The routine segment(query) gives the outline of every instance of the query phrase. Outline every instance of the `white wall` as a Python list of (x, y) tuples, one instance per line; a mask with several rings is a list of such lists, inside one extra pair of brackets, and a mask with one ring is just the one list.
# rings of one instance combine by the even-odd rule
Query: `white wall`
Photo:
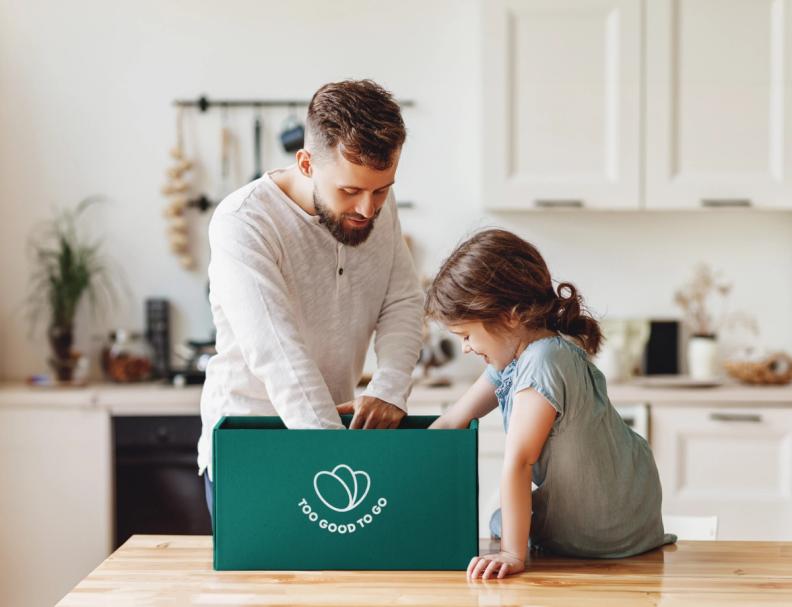
[[(792, 214), (724, 213), (482, 215), (479, 192), (480, 108), (477, 3), (472, 0), (332, 1), (227, 1), (223, 3), (76, 0), (68, 3), (0, 0), (0, 206), (0, 378), (19, 378), (45, 369), (46, 345), (41, 331), (29, 340), (22, 305), (30, 269), (24, 254), (27, 233), (55, 205), (72, 204), (86, 195), (102, 193), (112, 200), (92, 217), (89, 227), (104, 235), (106, 251), (122, 269), (131, 292), (103, 321), (83, 311), (78, 329), (79, 347), (94, 351), (107, 326), (142, 327), (144, 297), (170, 297), (176, 313), (175, 339), (208, 336), (211, 321), (205, 301), (205, 217), (195, 220), (201, 271), (185, 273), (167, 249), (160, 191), (174, 138), (174, 98), (193, 98), (202, 93), (233, 98), (308, 98), (321, 83), (348, 77), (376, 79), (417, 106), (404, 111), (409, 133), (396, 185), (399, 199), (415, 201), (416, 208), (402, 211), (403, 228), (415, 238), (420, 268), (429, 274), (464, 234), (484, 224), (511, 228), (541, 247), (556, 277), (576, 282), (595, 311), (612, 316), (675, 315), (671, 294), (698, 260), (711, 261), (736, 283), (732, 307), (747, 309), (757, 316), (768, 344), (788, 348), (792, 337), (791, 306)], [(189, 114), (186, 119), (188, 153), (200, 161), (199, 186), (213, 196), (220, 194), (218, 148), (220, 116), (216, 110), (205, 115)], [(251, 148), (252, 112), (234, 112), (228, 118), (238, 138), (234, 172), (238, 186), (252, 173)], [(282, 112), (266, 112), (266, 166), (281, 166), (289, 161), (277, 148), (275, 136), (285, 116)]]

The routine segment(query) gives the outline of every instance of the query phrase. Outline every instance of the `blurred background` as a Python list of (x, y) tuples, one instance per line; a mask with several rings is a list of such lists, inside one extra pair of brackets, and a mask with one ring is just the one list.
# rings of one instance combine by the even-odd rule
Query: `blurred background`
[[(82, 352), (97, 352), (108, 328), (144, 328), (144, 299), (163, 296), (171, 301), (173, 340), (210, 337), (212, 328), (206, 297), (206, 213), (189, 216), (195, 270), (185, 273), (169, 248), (163, 211), (168, 203), (161, 192), (176, 137), (176, 99), (308, 99), (323, 82), (369, 76), (416, 105), (403, 111), (409, 131), (395, 193), (415, 206), (400, 213), (404, 229), (413, 239), (419, 270), (430, 275), (458, 241), (478, 227), (496, 225), (515, 231), (540, 247), (556, 279), (577, 283), (595, 313), (617, 317), (679, 316), (672, 294), (702, 260), (721, 270), (734, 284), (731, 306), (751, 311), (769, 345), (783, 347), (792, 337), (789, 310), (792, 303), (792, 215), (755, 212), (644, 212), (648, 193), (636, 185), (643, 161), (636, 141), (640, 123), (637, 72), (617, 75), (636, 89), (607, 118), (602, 81), (584, 80), (588, 93), (557, 83), (533, 104), (550, 113), (542, 124), (531, 124), (524, 140), (550, 179), (599, 172), (589, 181), (608, 181), (600, 149), (607, 137), (617, 137), (632, 155), (609, 181), (632, 183), (595, 213), (519, 213), (521, 202), (484, 197), (496, 176), (485, 174), (486, 158), (500, 152), (484, 142), (505, 118), (499, 109), (483, 112), (483, 99), (504, 96), (489, 85), (499, 67), (483, 65), (482, 3), (474, 1), (370, 2), (230, 2), (219, 5), (187, 3), (2, 2), (0, 69), (4, 102), (0, 106), (0, 193), (3, 203), (0, 243), (1, 376), (18, 380), (45, 369), (47, 340), (29, 338), (23, 307), (31, 270), (25, 251), (31, 229), (59, 206), (71, 206), (88, 196), (103, 195), (108, 201), (84, 217), (128, 284), (129, 292), (105, 318), (93, 318), (85, 306), (76, 325), (76, 344)], [(768, 170), (769, 100), (747, 118), (741, 105), (713, 90), (699, 102), (681, 90), (691, 120), (717, 111), (723, 113), (707, 131), (709, 159), (687, 137), (699, 136), (693, 123), (681, 142), (682, 159), (693, 171), (751, 173)], [(186, 109), (183, 120), (185, 155), (196, 163), (192, 191), (218, 199), (253, 176), (253, 109), (228, 110), (227, 122), (233, 134), (229, 177), (221, 184), (221, 109)], [(554, 48), (565, 48), (564, 68), (593, 40), (578, 35), (604, 34), (592, 17), (590, 26), (571, 24), (534, 42), (531, 60), (545, 65), (537, 77), (552, 76)], [(282, 167), (294, 157), (283, 152), (278, 136), (290, 112), (288, 107), (261, 111), (263, 167)], [(754, 86), (750, 96), (767, 95), (769, 73), (756, 74)], [(603, 76), (601, 66), (581, 66), (587, 78)], [(612, 52), (638, 53), (637, 33), (633, 33), (634, 48), (616, 47)], [(486, 207), (510, 205), (516, 210), (497, 214)], [(714, 65), (736, 68), (725, 53)], [(578, 151), (573, 146), (591, 135), (597, 138)], [(571, 122), (563, 113), (588, 108)], [(741, 123), (725, 111), (733, 102)], [(566, 99), (566, 107), (552, 106), (555, 98)], [(749, 45), (742, 44), (732, 54), (742, 55)], [(737, 73), (733, 90), (746, 78)], [(567, 11), (578, 20), (573, 1)], [(731, 198), (745, 197), (736, 187)]]
[[(200, 483), (192, 466), (202, 368), (211, 354), (214, 332), (207, 298), (208, 226), (213, 204), (263, 170), (287, 166), (295, 157), (283, 144), (303, 122), (306, 104), (319, 85), (347, 78), (373, 78), (400, 99), (408, 132), (395, 187), (402, 225), (422, 278), (427, 281), (458, 242), (480, 227), (497, 226), (514, 231), (540, 248), (556, 280), (574, 282), (610, 338), (598, 362), (614, 386), (612, 399), (651, 441), (664, 481), (668, 514), (718, 518), (721, 538), (792, 539), (792, 403), (788, 351), (792, 345), (792, 41), (788, 0), (430, 0), (412, 1), (228, 0), (222, 3), (0, 0), (0, 415), (3, 494), (0, 498), (0, 554), (9, 566), (0, 582), (3, 605), (52, 604), (132, 532), (207, 532)], [(81, 243), (101, 243), (97, 256), (116, 295), (94, 308), (78, 297), (69, 348), (51, 331), (52, 305), (35, 251), (48, 247), (45, 229), (84, 199), (102, 198), (72, 219)], [(483, 369), (434, 326), (428, 332), (412, 400), (415, 410), (437, 411), (450, 404)], [(493, 421), (491, 450), (482, 458), (482, 508), (492, 505), (502, 446)], [(125, 457), (150, 456), (157, 444), (171, 447), (165, 468), (124, 468)], [(181, 482), (193, 496), (180, 503), (167, 492)], [(139, 495), (163, 496), (144, 517)], [(51, 574), (35, 584), (34, 567), (44, 565)], [(33, 304), (43, 306), (38, 325), (29, 321)], [(697, 427), (699, 443), (684, 432)], [(751, 507), (752, 522), (739, 513)]]

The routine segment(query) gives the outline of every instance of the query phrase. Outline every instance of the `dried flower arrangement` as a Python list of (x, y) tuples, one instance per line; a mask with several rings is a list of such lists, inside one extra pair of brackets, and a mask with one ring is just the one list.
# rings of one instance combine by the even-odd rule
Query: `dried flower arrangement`
[(725, 300), (731, 291), (732, 285), (722, 280), (719, 274), (708, 265), (700, 262), (695, 268), (693, 278), (674, 293), (674, 302), (683, 309), (683, 321), (687, 326), (693, 336), (706, 337), (715, 337), (726, 316), (722, 315), (717, 321), (712, 311), (715, 299)]

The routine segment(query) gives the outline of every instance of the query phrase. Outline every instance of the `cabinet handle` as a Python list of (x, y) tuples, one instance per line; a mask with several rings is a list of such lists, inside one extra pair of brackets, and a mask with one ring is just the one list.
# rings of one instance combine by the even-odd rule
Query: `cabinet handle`
[(708, 208), (733, 208), (738, 207), (743, 208), (752, 206), (752, 201), (746, 198), (744, 199), (739, 198), (731, 199), (727, 199), (701, 199), (701, 205)]
[(760, 423), (762, 420), (762, 416), (757, 414), (722, 413), (710, 413), (710, 419), (714, 421), (733, 422), (739, 422)]
[(582, 208), (584, 205), (583, 201), (579, 199), (535, 199), (534, 202), (535, 206), (542, 208)]

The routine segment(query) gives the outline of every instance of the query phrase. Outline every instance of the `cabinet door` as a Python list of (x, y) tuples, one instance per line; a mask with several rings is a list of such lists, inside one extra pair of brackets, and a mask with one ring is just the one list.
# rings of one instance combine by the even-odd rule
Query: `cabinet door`
[(111, 452), (109, 415), (104, 411), (15, 408), (0, 408), (0, 522), (0, 552), (3, 562), (0, 572), (0, 605), (53, 605), (108, 556), (111, 544)]
[(640, 128), (641, 0), (488, 0), (483, 3), (483, 198), (489, 209), (586, 208), (626, 209), (639, 207)]
[(753, 408), (706, 408), (691, 406), (654, 406), (651, 411), (652, 444), (663, 488), (663, 513), (672, 515), (718, 516), (719, 539), (740, 540), (792, 540), (792, 409)]
[(792, 96), (790, 92), (792, 28), (792, 7), (788, 0), (653, 0), (647, 2), (646, 63), (646, 208), (698, 208), (730, 206), (792, 207), (792, 123)]

